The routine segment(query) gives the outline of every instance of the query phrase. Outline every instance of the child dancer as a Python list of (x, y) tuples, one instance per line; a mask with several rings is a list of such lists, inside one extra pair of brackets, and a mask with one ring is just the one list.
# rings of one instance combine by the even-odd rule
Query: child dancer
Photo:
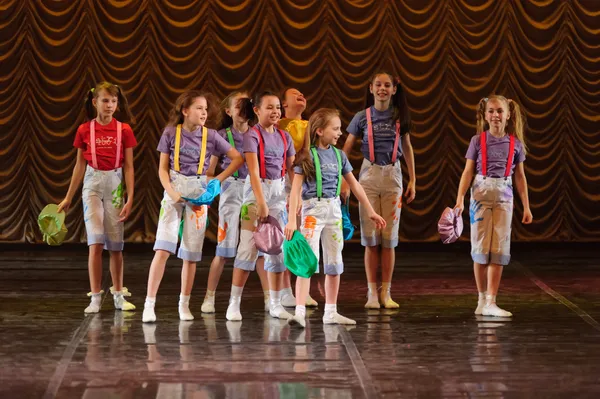
[[(238, 321), (242, 319), (240, 311), (241, 295), (249, 274), (254, 269), (258, 253), (253, 234), (258, 222), (270, 215), (279, 221), (280, 225), (284, 226), (286, 219), (286, 196), (284, 186), (285, 171), (290, 169), (295, 159), (295, 151), (290, 134), (275, 127), (281, 117), (280, 100), (276, 95), (270, 92), (263, 92), (256, 96), (253, 102), (247, 99), (242, 99), (240, 114), (249, 119), (257, 118), (258, 122), (244, 137), (244, 152), (249, 172), (244, 189), (244, 204), (242, 204), (240, 241), (234, 267), (230, 301), (226, 315), (227, 320)], [(283, 262), (283, 254), (277, 255), (265, 255), (265, 267), (268, 275), (270, 294), (270, 316), (278, 318), (288, 319), (292, 316), (282, 307), (280, 300), (280, 293), (283, 287), (283, 273), (285, 269)]]
[[(207, 292), (201, 309), (203, 313), (215, 313), (215, 292), (227, 258), (235, 258), (239, 241), (240, 216), (243, 199), (244, 184), (249, 170), (244, 163), (234, 174), (223, 182), (219, 202), (219, 216), (216, 255), (211, 264), (207, 285)], [(241, 153), (243, 153), (243, 136), (249, 131), (248, 118), (240, 116), (240, 101), (249, 96), (244, 92), (233, 92), (224, 99), (221, 105), (220, 127), (219, 134)], [(269, 296), (267, 276), (264, 267), (264, 257), (260, 257), (257, 261), (257, 269), (263, 290), (265, 301), (265, 311), (269, 310), (268, 304)], [(208, 173), (209, 178), (213, 176), (218, 162), (221, 170), (225, 170), (230, 163), (230, 159), (225, 156), (219, 157), (212, 155)]]
[(147, 294), (143, 315), (143, 322), (156, 322), (155, 308), (156, 296), (164, 271), (167, 258), (177, 250), (179, 227), (183, 215), (184, 220), (181, 244), (177, 256), (183, 260), (181, 279), (182, 284), (179, 305), (179, 315), (181, 320), (194, 320), (189, 308), (189, 301), (196, 270), (196, 262), (201, 260), (207, 220), (207, 206), (194, 206), (184, 201), (181, 197), (198, 197), (206, 190), (207, 182), (206, 172), (211, 155), (218, 155), (226, 154), (231, 160), (230, 165), (216, 177), (221, 182), (235, 172), (243, 162), (241, 155), (224, 139), (214, 130), (206, 128), (205, 123), (207, 119), (209, 108), (206, 95), (196, 90), (191, 90), (179, 96), (171, 113), (169, 123), (165, 129), (158, 145), (160, 154), (159, 177), (165, 191), (161, 206), (154, 250), (156, 251), (149, 272)]
[(455, 208), (460, 215), (464, 209), (464, 196), (475, 174), (475, 179), (471, 188), (470, 213), (472, 257), (474, 264), (474, 273), (479, 296), (475, 315), (511, 317), (512, 313), (502, 309), (495, 304), (504, 265), (508, 264), (510, 260), (511, 223), (513, 211), (513, 192), (512, 175), (514, 174), (516, 188), (523, 204), (524, 211), (522, 223), (530, 224), (533, 219), (529, 205), (527, 182), (524, 170), (526, 151), (524, 136), (524, 118), (517, 103), (497, 94), (479, 101), (477, 113), (477, 131), (482, 132), (472, 138), (466, 155), (466, 165), (459, 184)]
[[(400, 158), (404, 155), (409, 175), (409, 182), (405, 192), (408, 204), (415, 198), (415, 188), (416, 182), (413, 150), (410, 140), (411, 120), (402, 87), (396, 83), (390, 74), (382, 72), (374, 75), (371, 81), (367, 98), (367, 109), (356, 114), (347, 129), (349, 133), (344, 146), (344, 153), (349, 154), (357, 138), (362, 140), (361, 151), (364, 157), (359, 176), (359, 181), (376, 212), (383, 216), (387, 224), (385, 229), (379, 232), (367, 216), (365, 204), (359, 203), (361, 235), (361, 243), (365, 248), (365, 268), (368, 285), (368, 298), (365, 308), (399, 308), (398, 304), (392, 300), (390, 291), (395, 262), (395, 248), (398, 244), (399, 223), (401, 214), (403, 185)], [(377, 295), (377, 271), (380, 263), (382, 271), (382, 287), (380, 299)], [(342, 188), (343, 199), (350, 195), (346, 186)]]
[[(306, 109), (307, 103), (303, 94), (297, 88), (286, 88), (281, 92), (282, 104), (282, 113), (283, 117), (278, 124), (279, 128), (288, 132), (292, 138), (297, 155), (304, 146), (305, 135), (308, 123), (308, 121), (301, 118)], [(284, 283), (281, 298), (281, 302), (284, 307), (295, 307), (296, 299), (293, 294), (291, 286), (291, 274), (287, 268), (284, 274)], [(318, 306), (318, 303), (309, 295), (306, 302), (306, 306), (313, 307)], [(286, 181), (286, 192), (288, 196), (288, 203), (292, 182)]]
[[(110, 254), (110, 270), (113, 284), (112, 289), (115, 309), (128, 311), (136, 309), (134, 305), (125, 300), (124, 296), (131, 296), (123, 284), (123, 248), (124, 222), (131, 212), (134, 196), (134, 177), (133, 148), (138, 144), (130, 126), (113, 118), (113, 114), (119, 109), (129, 121), (134, 122), (125, 96), (119, 86), (106, 82), (101, 82), (88, 92), (85, 104), (86, 113), (89, 120), (78, 127), (74, 143), (77, 150), (77, 157), (68, 191), (65, 198), (58, 206), (58, 211), (68, 211), (73, 198), (83, 179), (82, 199), (89, 251), (88, 267), (91, 290), (88, 294), (91, 298), (91, 304), (83, 311), (88, 314), (99, 312), (101, 303), (102, 263), (102, 252), (104, 247)], [(127, 194), (127, 202), (123, 202), (123, 174), (125, 179)]]
[[(387, 222), (374, 211), (363, 189), (352, 174), (353, 169), (345, 154), (334, 147), (341, 134), (341, 122), (338, 110), (322, 108), (315, 112), (310, 118), (308, 129), (309, 136), (305, 141), (307, 157), (299, 159), (294, 171), (295, 175), (292, 187), (290, 203), (290, 214), (295, 214), (301, 193), (302, 201), (302, 218), (301, 231), (318, 259), (319, 255), (319, 244), (322, 240), (324, 263), (326, 302), (323, 324), (356, 324), (356, 322), (339, 314), (336, 306), (341, 274), (343, 270), (342, 250), (343, 246), (342, 219), (340, 195), (342, 176), (347, 180), (350, 188), (365, 207), (366, 215), (378, 229), (384, 228)], [(296, 311), (293, 320), (304, 327), (306, 310), (305, 299), (308, 295), (310, 280), (302, 277), (296, 277)], [(290, 217), (285, 229), (286, 238), (290, 240), (297, 227), (295, 218)]]

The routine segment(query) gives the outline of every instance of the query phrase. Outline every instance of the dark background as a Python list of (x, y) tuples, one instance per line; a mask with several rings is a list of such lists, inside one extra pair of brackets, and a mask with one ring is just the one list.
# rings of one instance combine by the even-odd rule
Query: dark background
[[(555, 1), (541, 6), (528, 1), (399, 0), (395, 1), (201, 1), (191, 5), (183, 1), (144, 1), (132, 2), (76, 1), (62, 2), (15, 0), (0, 3), (0, 242), (41, 243), (36, 217), (46, 203), (61, 201), (67, 190), (76, 156), (72, 144), (77, 126), (84, 121), (83, 98), (96, 81), (107, 80), (123, 86), (138, 122), (133, 126), (139, 144), (135, 151), (136, 179), (136, 204), (126, 229), (127, 242), (153, 242), (162, 192), (157, 175), (157, 143), (175, 98), (187, 88), (200, 88), (221, 97), (233, 90), (296, 87), (306, 94), (310, 112), (320, 107), (336, 107), (342, 111), (344, 126), (363, 106), (369, 77), (380, 68), (399, 76), (405, 87), (416, 128), (412, 136), (417, 170), (417, 200), (404, 207), (401, 225), (402, 241), (437, 241), (437, 220), (445, 206), (453, 206), (468, 143), (475, 133), (475, 107), (480, 98), (496, 92), (520, 103), (527, 116), (526, 140), (529, 147), (526, 165), (534, 223), (528, 226), (521, 225), (521, 205), (518, 199), (512, 231), (514, 241), (598, 241), (600, 237), (600, 135), (599, 130), (600, 60), (600, 1)], [(79, 192), (67, 219), (70, 242), (86, 242)], [(209, 239), (215, 239), (217, 206), (212, 206)], [(361, 156), (357, 146), (352, 162), (358, 168)], [(353, 216), (358, 225), (358, 210), (353, 206)]]

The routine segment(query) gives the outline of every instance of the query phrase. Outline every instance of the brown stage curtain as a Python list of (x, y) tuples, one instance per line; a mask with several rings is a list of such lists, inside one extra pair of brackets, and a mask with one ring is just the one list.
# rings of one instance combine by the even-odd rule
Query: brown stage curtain
[[(501, 93), (521, 104), (528, 119), (526, 134), (529, 149), (526, 165), (534, 223), (526, 227), (520, 223), (522, 207), (517, 199), (513, 235), (515, 240), (597, 241), (600, 237), (600, 137), (599, 130), (600, 67), (600, 0), (517, 1), (513, 0), (398, 0), (344, 1), (340, 0), (150, 1), (93, 1), (4, 0), (0, 2), (0, 143), (1, 169), (0, 242), (41, 242), (35, 219), (45, 203), (60, 201), (67, 190), (76, 155), (72, 144), (77, 126), (83, 122), (83, 98), (96, 81), (107, 80), (123, 86), (138, 122), (133, 127), (139, 144), (135, 151), (136, 181), (136, 204), (126, 227), (127, 242), (150, 242), (154, 240), (162, 189), (157, 176), (158, 155), (156, 147), (172, 103), (185, 88), (201, 88), (221, 97), (236, 89), (297, 87), (306, 94), (311, 111), (323, 106), (340, 108), (345, 125), (364, 104), (365, 90), (372, 73), (382, 68), (399, 76), (406, 90), (416, 129), (412, 135), (416, 161), (418, 199), (403, 208), (401, 239), (413, 241), (437, 241), (436, 222), (444, 207), (453, 206), (469, 140), (475, 133), (475, 107), (479, 99), (492, 93)], [(68, 215), (69, 242), (84, 242), (85, 236), (80, 195)], [(215, 238), (217, 217), (215, 206), (210, 213), (210, 240)], [(357, 147), (351, 161), (358, 168), (361, 157)], [(355, 221), (359, 216), (355, 206), (352, 210)]]

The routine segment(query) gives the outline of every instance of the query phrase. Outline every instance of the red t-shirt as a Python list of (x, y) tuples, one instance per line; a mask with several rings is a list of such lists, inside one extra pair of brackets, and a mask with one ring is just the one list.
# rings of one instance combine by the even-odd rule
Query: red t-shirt
[[(95, 125), (96, 157), (99, 170), (111, 170), (115, 169), (116, 154), (117, 148), (117, 121), (114, 117), (108, 125), (102, 125), (96, 121)], [(85, 158), (90, 165), (92, 165), (92, 155), (90, 141), (90, 120), (78, 126), (74, 142), (74, 147), (83, 149)], [(122, 142), (119, 161), (117, 167), (122, 167), (125, 149), (135, 147), (137, 144), (134, 134), (130, 126), (126, 123), (122, 123)]]

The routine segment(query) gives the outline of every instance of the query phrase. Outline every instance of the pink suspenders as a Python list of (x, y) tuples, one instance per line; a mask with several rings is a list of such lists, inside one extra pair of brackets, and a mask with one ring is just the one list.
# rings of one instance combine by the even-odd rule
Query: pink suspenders
[[(368, 132), (369, 158), (370, 163), (375, 163), (373, 130), (371, 114), (371, 109), (370, 107), (366, 109), (366, 115)], [(395, 138), (394, 147), (392, 155), (392, 164), (396, 162), (397, 159), (398, 145), (400, 134), (400, 122), (396, 120)]]
[[(92, 166), (94, 169), (98, 169), (95, 133), (95, 119), (90, 122), (90, 139), (92, 159)], [(119, 165), (121, 148), (122, 142), (122, 123), (116, 120), (117, 126), (117, 143), (116, 158), (114, 168), (117, 169)]]

